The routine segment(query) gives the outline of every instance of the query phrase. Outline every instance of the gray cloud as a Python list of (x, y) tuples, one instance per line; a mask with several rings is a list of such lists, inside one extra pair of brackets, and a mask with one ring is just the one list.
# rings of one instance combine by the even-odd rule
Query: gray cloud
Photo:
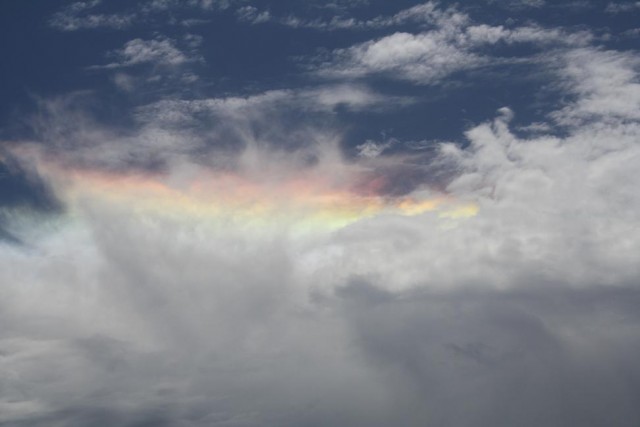
[[(129, 212), (98, 206), (86, 212), (89, 229), (73, 233), (73, 245), (50, 241), (31, 280), (21, 273), (3, 289), (2, 319), (6, 329), (0, 340), (4, 370), (3, 423), (10, 425), (86, 425), (87, 421), (112, 425), (313, 425), (329, 420), (335, 424), (383, 426), (395, 421), (408, 425), (436, 424), (467, 426), (490, 426), (499, 420), (526, 425), (561, 425), (588, 420), (594, 425), (635, 425), (639, 416), (633, 397), (638, 394), (638, 366), (635, 359), (640, 341), (637, 329), (639, 296), (636, 285), (567, 287), (561, 272), (557, 282), (512, 283), (517, 289), (501, 290), (479, 275), (470, 290), (443, 289), (427, 275), (416, 276), (414, 288), (397, 292), (387, 278), (326, 281), (328, 276), (304, 273), (310, 262), (307, 241), (297, 250), (275, 235), (259, 241), (244, 234), (217, 229), (211, 234), (157, 218), (145, 224)], [(384, 237), (400, 249), (412, 241), (415, 223), (386, 227)], [(34, 257), (4, 251), (2, 259), (17, 266), (34, 265)], [(348, 229), (334, 245), (356, 238)], [(90, 253), (74, 254), (76, 247), (95, 248)], [(350, 267), (333, 261), (329, 264), (343, 271)], [(290, 250), (307, 257), (306, 267)], [(463, 259), (466, 269), (475, 261)], [(58, 259), (45, 256), (55, 250)], [(325, 243), (313, 247), (324, 251)], [(467, 402), (462, 412), (459, 401)]]
[(426, 420), (437, 425), (488, 426), (500, 423), (528, 426), (580, 424), (605, 425), (612, 423), (631, 426), (637, 423), (639, 415), (629, 399), (614, 397), (636, 395), (637, 383), (617, 382), (615, 373), (601, 360), (614, 354), (625, 377), (638, 377), (638, 367), (631, 357), (639, 345), (638, 336), (629, 329), (609, 335), (608, 316), (636, 317), (638, 294), (636, 289), (601, 289), (586, 291), (559, 290), (555, 283), (522, 292), (476, 292), (395, 295), (372, 300), (370, 294), (377, 291), (368, 284), (355, 287), (352, 283), (342, 291), (351, 326), (357, 335), (361, 349), (399, 399), (411, 410), (415, 426)]

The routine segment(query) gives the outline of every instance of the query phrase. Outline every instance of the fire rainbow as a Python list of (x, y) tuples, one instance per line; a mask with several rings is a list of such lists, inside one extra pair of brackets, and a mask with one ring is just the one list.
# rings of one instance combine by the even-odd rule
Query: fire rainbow
[(478, 208), (474, 202), (457, 200), (447, 195), (424, 191), (396, 197), (368, 192), (359, 192), (351, 187), (332, 184), (317, 176), (305, 175), (267, 180), (251, 178), (236, 173), (205, 170), (183, 176), (142, 173), (114, 173), (102, 171), (75, 169), (66, 170), (57, 169), (50, 174), (58, 193), (72, 210), (89, 201), (125, 208), (138, 215), (162, 216), (180, 220), (209, 221), (220, 221), (227, 224), (262, 227), (275, 226), (286, 227), (302, 230), (335, 230), (364, 219), (385, 215), (415, 216), (430, 212), (443, 219), (459, 219), (471, 217), (477, 214)]

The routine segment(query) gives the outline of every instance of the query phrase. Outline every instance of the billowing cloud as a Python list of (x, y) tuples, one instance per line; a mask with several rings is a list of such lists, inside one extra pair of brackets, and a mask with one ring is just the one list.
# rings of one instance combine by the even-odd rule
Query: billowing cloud
[(594, 119), (610, 121), (617, 121), (638, 120), (640, 116), (640, 85), (637, 79), (637, 73), (640, 68), (640, 61), (636, 56), (621, 52), (603, 51), (595, 51), (591, 49), (580, 49), (569, 52), (564, 59), (566, 66), (562, 68), (560, 74), (565, 80), (565, 89), (575, 96), (575, 100), (562, 110), (553, 115), (561, 123), (572, 123), (576, 125)]

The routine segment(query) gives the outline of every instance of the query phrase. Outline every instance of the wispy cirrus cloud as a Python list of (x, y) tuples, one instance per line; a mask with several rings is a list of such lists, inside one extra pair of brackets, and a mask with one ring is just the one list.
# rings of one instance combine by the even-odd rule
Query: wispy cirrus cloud
[(114, 29), (123, 29), (131, 26), (138, 18), (136, 13), (111, 14), (103, 13), (92, 13), (91, 10), (101, 4), (101, 0), (74, 2), (73, 3), (51, 17), (49, 24), (54, 28), (63, 31), (73, 31), (85, 29), (107, 28)]
[(496, 0), (488, 0), (487, 3), (510, 9), (538, 8), (549, 6), (545, 0), (508, 0), (504, 1)]
[(368, 20), (364, 20), (336, 15), (331, 20), (313, 19), (305, 19), (291, 15), (284, 17), (273, 16), (268, 10), (261, 10), (253, 6), (243, 6), (237, 10), (237, 15), (240, 20), (255, 24), (270, 22), (294, 28), (307, 28), (326, 31), (339, 30), (365, 30), (380, 29), (411, 24), (429, 25), (443, 19), (445, 15), (455, 14), (454, 9), (440, 9), (437, 2), (428, 2), (402, 10), (391, 16), (379, 16)]
[(410, 97), (405, 97), (386, 95), (376, 92), (364, 85), (339, 84), (307, 88), (295, 89), (269, 90), (263, 93), (242, 97), (235, 97), (181, 100), (170, 100), (162, 101), (143, 107), (139, 110), (140, 117), (147, 119), (164, 118), (178, 123), (186, 121), (199, 114), (208, 114), (239, 118), (272, 113), (280, 113), (286, 110), (293, 110), (313, 112), (330, 112), (339, 107), (343, 107), (351, 111), (372, 111), (396, 108), (411, 104), (414, 100)]
[(106, 28), (118, 30), (124, 29), (132, 26), (135, 19), (135, 15), (113, 14), (114, 15), (100, 14), (91, 15), (81, 18), (66, 16), (54, 16), (51, 22), (52, 27), (64, 31), (74, 31), (84, 29), (89, 29)]
[(164, 38), (153, 39), (149, 40), (135, 39), (129, 41), (120, 49), (113, 51), (108, 55), (111, 57), (118, 60), (103, 67), (112, 68), (133, 66), (143, 64), (149, 64), (173, 66), (181, 65), (190, 62), (202, 60), (194, 51), (200, 43), (201, 38), (193, 35), (189, 40), (189, 47), (191, 51), (181, 50), (177, 45), (175, 40)]
[(583, 45), (591, 37), (587, 34), (566, 34), (559, 30), (548, 31), (534, 26), (510, 29), (500, 26), (470, 25), (462, 17), (441, 21), (437, 29), (416, 34), (401, 32), (345, 48), (334, 50), (327, 61), (321, 62), (317, 74), (328, 77), (349, 78), (363, 77), (377, 74), (424, 84), (436, 83), (456, 72), (500, 63), (501, 58), (488, 55), (481, 50), (499, 44), (565, 45)]
[[(208, 12), (227, 9), (231, 3), (227, 0), (151, 0), (139, 3), (133, 7), (129, 7), (119, 12), (98, 11), (108, 5), (101, 0), (91, 0), (72, 3), (53, 15), (49, 21), (49, 25), (55, 29), (68, 32), (82, 30), (100, 29), (123, 30), (136, 25), (157, 21), (162, 15), (172, 11), (181, 12)], [(179, 21), (187, 26), (197, 21), (192, 17)], [(169, 23), (170, 19), (160, 19), (165, 24)]]
[(611, 2), (606, 6), (605, 11), (608, 13), (614, 14), (626, 12), (630, 12), (636, 10), (640, 10), (640, 2), (634, 1), (627, 2)]
[[(215, 159), (215, 165), (226, 162), (234, 163), (233, 157), (248, 147), (257, 144), (272, 147), (284, 146), (294, 151), (309, 144), (313, 146), (318, 138), (325, 141), (334, 140), (341, 131), (323, 131), (313, 122), (330, 118), (338, 108), (355, 113), (366, 111), (382, 114), (390, 109), (401, 109), (416, 101), (411, 98), (379, 93), (363, 85), (344, 84), (292, 89), (273, 90), (247, 96), (194, 99), (167, 99), (138, 107), (132, 115), (139, 127), (125, 131), (102, 125), (96, 118), (86, 112), (92, 101), (92, 93), (78, 93), (41, 101), (39, 114), (31, 123), (34, 131), (43, 144), (39, 147), (45, 156), (53, 156), (68, 166), (76, 164), (84, 168), (95, 168), (111, 170), (164, 170), (176, 161), (181, 162), (186, 159)], [(300, 118), (297, 123), (289, 123), (287, 117), (291, 114), (298, 114)], [(260, 138), (252, 132), (261, 133)], [(62, 157), (58, 152), (67, 152)]]

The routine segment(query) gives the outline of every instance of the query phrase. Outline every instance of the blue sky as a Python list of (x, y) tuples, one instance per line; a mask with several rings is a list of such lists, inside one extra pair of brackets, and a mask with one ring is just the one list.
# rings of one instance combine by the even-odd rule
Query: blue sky
[[(408, 96), (415, 104), (378, 115), (365, 108), (350, 116), (348, 109), (334, 109), (335, 120), (351, 132), (348, 143), (357, 145), (359, 140), (380, 138), (382, 134), (400, 139), (440, 139), (463, 140), (462, 130), (491, 117), (495, 110), (505, 105), (517, 111), (517, 122), (524, 124), (544, 119), (546, 105), (560, 105), (567, 94), (548, 86), (549, 70), (544, 63), (560, 50), (563, 36), (517, 42), (504, 39), (467, 47), (458, 59), (469, 63), (448, 64), (445, 74), (403, 77), (385, 67), (335, 75), (310, 72), (324, 62), (327, 69), (337, 66), (334, 52), (397, 33), (418, 34), (439, 25), (447, 25), (443, 18), (425, 17), (414, 2), (376, 2), (330, 5), (320, 2), (262, 3), (254, 5), (244, 2), (197, 4), (163, 2), (135, 3), (119, 2), (83, 3), (84, 7), (53, 1), (35, 7), (31, 2), (7, 3), (3, 17), (3, 49), (11, 59), (3, 64), (2, 113), (4, 128), (15, 125), (15, 114), (24, 114), (33, 106), (33, 96), (58, 96), (77, 91), (91, 91), (100, 101), (100, 120), (128, 121), (134, 109), (161, 99), (192, 99), (255, 95), (269, 90), (294, 89), (341, 83), (360, 84), (385, 96)], [(459, 28), (489, 26), (510, 30), (524, 27), (562, 30), (568, 33), (589, 33), (596, 45), (628, 50), (635, 46), (633, 2), (630, 10), (604, 2), (579, 2), (544, 5), (522, 2), (488, 2), (457, 8), (470, 20)], [(150, 58), (116, 58), (127, 42), (140, 39), (140, 47), (152, 48), (157, 43), (157, 56)], [(407, 17), (377, 24), (372, 20), (391, 17), (404, 11)], [(173, 48), (182, 55), (173, 62), (161, 55), (170, 55)], [(197, 46), (190, 48), (185, 38), (192, 36)], [(125, 80), (137, 90), (124, 90)], [(470, 55), (484, 55), (482, 61)], [(358, 64), (342, 64), (355, 68)]]
[(635, 426), (639, 425), (640, 352), (640, 192), (640, 1), (483, 0), (478, 2), (350, 0), (152, 0), (0, 1), (0, 276), (0, 426), (475, 426)]

